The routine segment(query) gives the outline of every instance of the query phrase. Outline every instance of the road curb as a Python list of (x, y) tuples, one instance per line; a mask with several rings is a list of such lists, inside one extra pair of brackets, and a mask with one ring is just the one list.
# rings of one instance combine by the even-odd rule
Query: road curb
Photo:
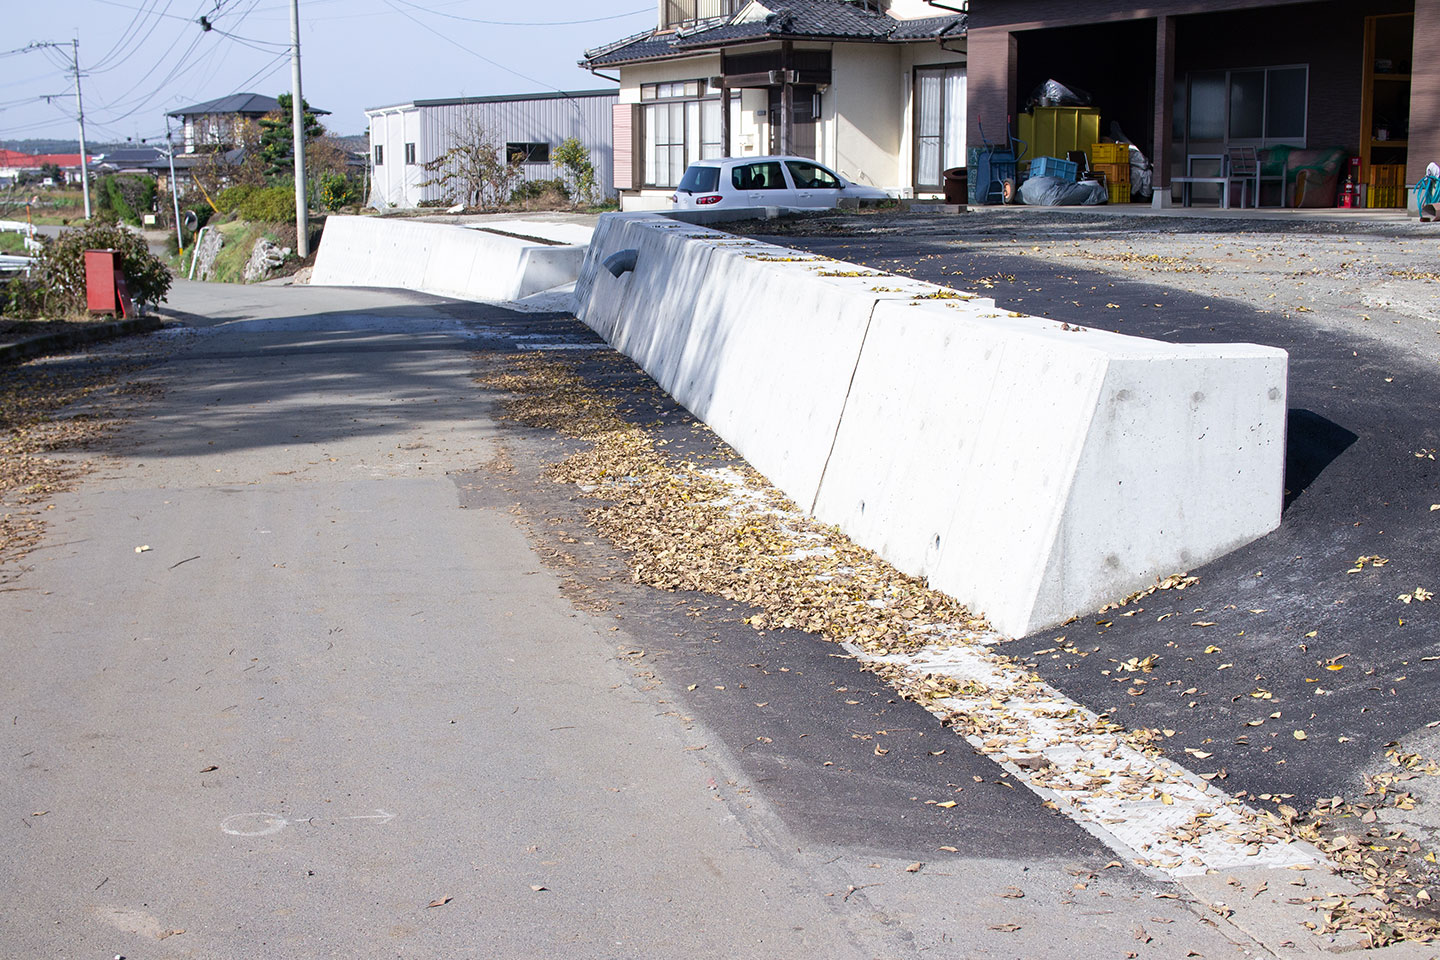
[(160, 329), (163, 323), (159, 316), (148, 315), (118, 321), (90, 326), (74, 330), (34, 337), (0, 347), (0, 364), (12, 364), (33, 358), (63, 351), (87, 344)]

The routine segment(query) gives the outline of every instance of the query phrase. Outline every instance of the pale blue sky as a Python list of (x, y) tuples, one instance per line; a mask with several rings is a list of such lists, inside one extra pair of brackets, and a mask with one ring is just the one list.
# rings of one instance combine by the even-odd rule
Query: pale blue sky
[[(289, 89), (289, 0), (4, 0), (4, 39), (0, 41), (0, 142), (35, 137), (75, 138), (74, 80), (69, 76), (70, 41), (78, 32), (88, 140), (102, 141), (164, 135), (166, 111), (236, 92), (255, 92), (273, 96)], [(609, 84), (574, 65), (584, 49), (654, 27), (655, 0), (550, 0), (544, 4), (493, 0), (300, 0), (304, 94), (309, 104), (332, 111), (325, 124), (341, 135), (365, 130), (364, 108), (418, 99), (605, 87)], [(12, 53), (36, 40), (62, 43), (63, 48)], [(215, 27), (205, 33), (197, 20), (204, 15)]]

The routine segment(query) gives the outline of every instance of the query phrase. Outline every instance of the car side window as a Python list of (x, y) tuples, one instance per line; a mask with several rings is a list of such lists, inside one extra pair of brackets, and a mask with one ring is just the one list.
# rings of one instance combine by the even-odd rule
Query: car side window
[(839, 189), (841, 185), (840, 181), (826, 169), (816, 164), (800, 161), (786, 161), (787, 165), (798, 189)]
[(732, 183), (737, 190), (775, 190), (787, 188), (779, 161), (767, 161), (736, 166), (732, 171)]

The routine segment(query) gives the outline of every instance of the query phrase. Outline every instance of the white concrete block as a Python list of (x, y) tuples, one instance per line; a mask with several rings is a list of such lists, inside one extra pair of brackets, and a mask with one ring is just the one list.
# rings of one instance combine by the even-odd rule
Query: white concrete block
[(915, 308), (884, 304), (877, 308), (814, 513), (904, 568), (986, 614), (1000, 631), (1022, 636), (1124, 596), (1164, 576), (1191, 569), (1269, 531), (1279, 523), (1283, 479), (1286, 357), (1283, 351), (1249, 345), (1172, 345), (1093, 330), (1064, 330), (1059, 322), (928, 302)]
[(404, 288), (461, 299), (493, 301), (512, 300), (575, 281), (584, 257), (584, 247), (535, 242), (454, 225), (376, 217), (332, 216), (327, 219), (311, 281), (313, 285), (348, 285)]
[[(602, 216), (576, 284), (577, 316), (641, 366), (803, 508), (986, 615), (1003, 632), (1021, 636), (1120, 598), (1166, 575), (1194, 568), (1278, 526), (1283, 489), (1286, 353), (1249, 344), (1179, 345), (1064, 327), (1057, 322), (998, 311), (990, 299), (932, 299), (939, 288), (641, 213)], [(606, 256), (624, 249), (638, 250), (635, 271), (616, 279), (600, 266)]]

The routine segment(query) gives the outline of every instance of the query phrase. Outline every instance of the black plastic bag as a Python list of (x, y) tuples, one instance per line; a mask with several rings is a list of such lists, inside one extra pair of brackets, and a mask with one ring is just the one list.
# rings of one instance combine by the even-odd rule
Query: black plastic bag
[(1048, 107), (1059, 106), (1091, 106), (1092, 99), (1089, 93), (1078, 88), (1070, 88), (1051, 78), (1035, 88), (1027, 101), (1027, 109), (1036, 106)]

